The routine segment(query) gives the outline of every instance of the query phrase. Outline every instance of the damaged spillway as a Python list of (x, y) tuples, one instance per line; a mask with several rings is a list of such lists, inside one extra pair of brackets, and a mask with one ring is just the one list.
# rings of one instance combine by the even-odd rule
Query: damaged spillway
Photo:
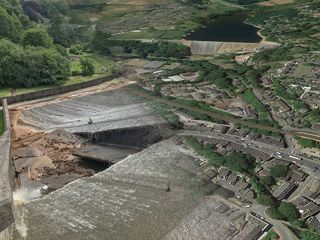
[(21, 181), (24, 177), (49, 187), (47, 192), (58, 189), (79, 178), (91, 176), (103, 170), (120, 161), (128, 156), (136, 153), (167, 136), (170, 132), (169, 125), (161, 118), (155, 115), (143, 101), (127, 93), (125, 88), (87, 96), (29, 108), (20, 112), (12, 111), (15, 121), (13, 152), (14, 165), (18, 178), (18, 184), (27, 189), (31, 182)]
[(252, 219), (246, 218), (246, 214), (225, 204), (220, 200), (235, 195), (210, 181), (199, 177), (206, 160), (198, 156), (178, 137), (171, 136), (169, 125), (149, 109), (146, 103), (129, 95), (125, 90), (120, 89), (25, 110), (16, 118), (17, 126), (22, 134), (14, 133), (14, 161), (21, 185), (26, 191), (17, 190), (15, 194), (15, 207), (16, 229), (13, 233), (13, 239), (48, 240), (64, 239), (93, 240), (139, 240), (143, 239), (154, 240), (158, 239), (177, 240), (213, 239), (213, 235), (227, 239), (240, 240), (248, 238), (239, 235), (240, 230), (246, 229), (249, 233), (261, 228), (260, 223)]

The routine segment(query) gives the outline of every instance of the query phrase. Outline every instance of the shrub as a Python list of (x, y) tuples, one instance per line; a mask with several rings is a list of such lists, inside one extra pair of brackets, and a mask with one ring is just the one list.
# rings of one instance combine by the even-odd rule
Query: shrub
[(85, 58), (81, 58), (80, 63), (81, 65), (82, 75), (86, 76), (90, 76), (94, 74), (95, 72), (95, 68), (92, 60)]

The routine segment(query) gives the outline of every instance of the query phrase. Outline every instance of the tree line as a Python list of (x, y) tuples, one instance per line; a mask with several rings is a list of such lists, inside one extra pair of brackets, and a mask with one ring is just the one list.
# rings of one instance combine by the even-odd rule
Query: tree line
[(24, 13), (19, 1), (13, 0), (5, 0), (0, 3), (0, 21), (1, 25), (0, 32), (0, 87), (33, 87), (41, 85), (53, 84), (57, 84), (66, 80), (70, 72), (68, 62), (64, 48), (54, 44), (54, 41), (43, 27), (31, 21)]

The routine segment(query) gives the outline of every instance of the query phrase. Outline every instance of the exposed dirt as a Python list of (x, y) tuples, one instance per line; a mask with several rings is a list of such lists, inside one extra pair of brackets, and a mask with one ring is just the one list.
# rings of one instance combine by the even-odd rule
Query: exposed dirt
[[(14, 142), (13, 153), (16, 170), (25, 174), (30, 178), (34, 180), (38, 180), (53, 175), (60, 175), (66, 173), (77, 173), (83, 176), (91, 176), (94, 172), (94, 171), (81, 164), (77, 157), (73, 156), (73, 152), (81, 147), (81, 145), (87, 140), (62, 130), (57, 130), (51, 133), (42, 133), (44, 132), (36, 133), (27, 133), (27, 137), (23, 138), (15, 138)], [(30, 155), (23, 156), (23, 152), (29, 152)], [(35, 152), (37, 154), (30, 154), (31, 152)], [(20, 124), (19, 129), (23, 129)], [(29, 131), (24, 129), (24, 132)], [(26, 127), (27, 130), (30, 127)]]

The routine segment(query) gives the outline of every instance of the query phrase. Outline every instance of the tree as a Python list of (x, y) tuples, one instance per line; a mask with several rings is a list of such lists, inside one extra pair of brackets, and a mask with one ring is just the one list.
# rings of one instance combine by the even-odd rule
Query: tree
[(300, 235), (301, 239), (302, 240), (319, 240), (320, 238), (320, 232), (315, 230), (308, 230), (306, 231), (302, 231)]
[(0, 40), (0, 86), (5, 87), (33, 87), (41, 85), (47, 85), (58, 84), (66, 80), (69, 74), (69, 64), (66, 58), (62, 56), (59, 52), (54, 49), (48, 49), (36, 47), (29, 47), (25, 48), (6, 40)]
[(90, 76), (94, 74), (95, 72), (95, 68), (93, 63), (92, 60), (85, 58), (81, 58), (80, 62), (82, 71), (82, 75), (86, 76)]
[(250, 182), (252, 186), (258, 194), (260, 194), (265, 191), (265, 190), (264, 186), (260, 183), (259, 179), (256, 175), (252, 175), (250, 178)]
[(4, 9), (0, 7), (0, 21), (1, 25), (0, 30), (0, 38), (5, 38), (10, 40), (14, 42), (16, 42), (20, 41), (22, 35), (23, 29), (23, 28), (19, 20), (15, 14), (13, 12), (11, 15)]
[(257, 200), (258, 204), (268, 206), (272, 206), (274, 203), (274, 201), (271, 196), (261, 193), (263, 194), (260, 194), (257, 198)]
[(269, 176), (262, 176), (260, 179), (260, 183), (263, 185), (267, 188), (269, 188), (275, 184), (276, 182), (274, 178), (275, 177)]
[(251, 168), (252, 170), (254, 167), (254, 162), (255, 164), (254, 158), (249, 155), (247, 155), (240, 153), (236, 153), (232, 154), (225, 156), (226, 161), (225, 166), (234, 171), (241, 172), (249, 172)]
[(288, 166), (281, 164), (277, 164), (272, 167), (271, 166), (270, 172), (271, 176), (275, 177), (276, 178), (280, 178), (285, 177), (289, 169), (288, 170)]
[(37, 27), (33, 27), (35, 28), (31, 28), (26, 31), (23, 37), (22, 44), (25, 46), (35, 46), (49, 48), (53, 46), (53, 40), (44, 29)]
[(109, 38), (112, 36), (108, 33), (107, 33), (100, 31), (96, 31), (92, 41), (91, 44), (91, 48), (100, 53), (106, 55), (110, 54), (110, 52), (109, 45), (105, 43), (107, 43), (108, 38)]
[(282, 202), (279, 206), (278, 208), (279, 212), (283, 217), (285, 219), (289, 221), (293, 221), (299, 219), (299, 213), (296, 208), (292, 203), (286, 202)]

